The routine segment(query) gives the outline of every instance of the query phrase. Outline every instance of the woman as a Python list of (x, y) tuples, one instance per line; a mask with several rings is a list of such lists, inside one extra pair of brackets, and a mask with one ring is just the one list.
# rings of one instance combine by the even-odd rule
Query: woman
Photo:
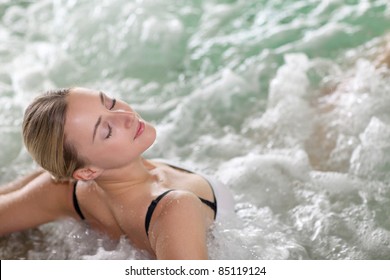
[(0, 221), (2, 225), (0, 235), (22, 230), (65, 217), (71, 217), (86, 221), (93, 227), (106, 233), (114, 239), (124, 235), (139, 249), (144, 250), (157, 259), (207, 259), (206, 235), (209, 227), (215, 219), (232, 212), (233, 199), (220, 183), (192, 172), (168, 162), (147, 160), (140, 156), (154, 143), (156, 136), (155, 128), (144, 120), (126, 103), (109, 97), (105, 93), (83, 88), (73, 88), (51, 91), (35, 99), (26, 110), (23, 125), (23, 134), (26, 147), (34, 159), (45, 171), (41, 170), (21, 180), (0, 188)]

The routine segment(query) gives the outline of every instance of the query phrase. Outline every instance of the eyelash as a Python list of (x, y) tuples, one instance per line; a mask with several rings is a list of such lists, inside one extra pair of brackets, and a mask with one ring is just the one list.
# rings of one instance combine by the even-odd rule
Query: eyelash
[(116, 99), (113, 99), (112, 102), (112, 104), (110, 108), (108, 109), (111, 110), (115, 107), (116, 103)]
[(110, 138), (112, 135), (112, 128), (108, 123), (108, 133), (106, 137), (104, 138), (106, 139)]

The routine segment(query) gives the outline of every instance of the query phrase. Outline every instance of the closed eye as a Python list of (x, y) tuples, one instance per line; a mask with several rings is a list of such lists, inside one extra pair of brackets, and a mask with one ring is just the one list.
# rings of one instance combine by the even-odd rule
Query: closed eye
[(112, 128), (108, 123), (108, 132), (105, 138), (106, 139), (110, 138), (112, 135)]
[(111, 98), (105, 93), (104, 92), (100, 92), (100, 96), (102, 105), (106, 107), (108, 110), (112, 110), (115, 106), (116, 104), (116, 100), (115, 98)]

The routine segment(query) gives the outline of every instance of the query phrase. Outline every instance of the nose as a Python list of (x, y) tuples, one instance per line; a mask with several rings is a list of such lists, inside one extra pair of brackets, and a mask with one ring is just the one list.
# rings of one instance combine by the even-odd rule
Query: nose
[(130, 128), (134, 122), (137, 116), (135, 112), (134, 111), (130, 111), (119, 109), (118, 110), (112, 111), (112, 114), (114, 119), (118, 124), (122, 124), (125, 128)]

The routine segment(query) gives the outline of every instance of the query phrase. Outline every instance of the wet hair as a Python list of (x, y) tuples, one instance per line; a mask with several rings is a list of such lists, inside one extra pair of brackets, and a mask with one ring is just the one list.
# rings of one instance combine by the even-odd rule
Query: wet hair
[(26, 108), (23, 123), (23, 137), (26, 148), (36, 162), (47, 171), (49, 171), (56, 180), (64, 180), (71, 179), (75, 170), (84, 166), (85, 162), (78, 154), (74, 146), (67, 141), (64, 129), (65, 125), (67, 108), (67, 98), (71, 89), (69, 88), (48, 91), (34, 99), (32, 103)]

